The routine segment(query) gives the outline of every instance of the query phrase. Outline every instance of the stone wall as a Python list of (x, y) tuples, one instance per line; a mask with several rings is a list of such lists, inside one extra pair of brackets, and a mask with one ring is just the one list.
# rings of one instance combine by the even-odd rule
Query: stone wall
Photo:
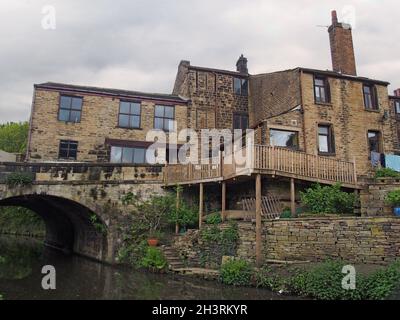
[(366, 181), (365, 189), (361, 190), (360, 194), (361, 212), (362, 216), (393, 216), (393, 210), (391, 206), (385, 203), (385, 198), (388, 192), (393, 190), (400, 189), (400, 179), (388, 178), (380, 178), (378, 179), (371, 179)]
[(305, 152), (310, 153), (316, 153), (318, 149), (318, 124), (328, 124), (332, 126), (334, 135), (335, 145), (335, 154), (331, 156), (347, 161), (356, 161), (358, 175), (365, 174), (371, 170), (371, 165), (369, 159), (369, 148), (367, 136), (368, 130), (380, 131), (382, 137), (380, 142), (382, 146), (382, 152), (388, 153), (394, 151), (396, 136), (394, 129), (392, 116), (384, 121), (384, 114), (392, 115), (393, 111), (389, 104), (387, 86), (380, 84), (375, 84), (377, 91), (379, 103), (379, 110), (366, 110), (364, 106), (363, 93), (363, 82), (360, 80), (352, 80), (340, 78), (328, 77), (331, 95), (331, 103), (315, 103), (314, 92), (314, 75), (310, 73), (302, 73), (301, 77), (304, 125)]
[[(352, 263), (386, 264), (400, 257), (400, 219), (392, 217), (381, 217), (377, 218), (367, 217), (320, 217), (316, 218), (286, 219), (263, 222), (263, 255), (265, 259), (308, 261), (321, 261), (327, 259), (343, 259)], [(253, 261), (255, 256), (255, 224), (243, 222), (239, 224), (240, 239), (237, 251), (239, 257)]]
[[(106, 139), (125, 141), (146, 141), (146, 135), (149, 130), (154, 128), (154, 108), (156, 104), (173, 104), (173, 102), (159, 102), (149, 99), (141, 99), (141, 120), (139, 129), (127, 129), (118, 127), (118, 119), (120, 99), (117, 97), (98, 94), (79, 94), (83, 99), (81, 119), (80, 123), (73, 123), (63, 122), (58, 120), (60, 92), (56, 91), (37, 88), (34, 93), (34, 102), (30, 133), (30, 141), (28, 149), (28, 161), (53, 161), (58, 160), (59, 146), (60, 140), (72, 140), (78, 142), (78, 150), (77, 161), (98, 162), (109, 161), (109, 147), (106, 143)], [(175, 103), (175, 119), (178, 124), (178, 131), (187, 127), (187, 107), (182, 101), (181, 105)]]

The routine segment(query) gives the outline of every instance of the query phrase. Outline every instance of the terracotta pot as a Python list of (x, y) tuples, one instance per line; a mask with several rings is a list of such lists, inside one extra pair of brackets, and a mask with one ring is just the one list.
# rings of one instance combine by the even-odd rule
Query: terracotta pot
[(151, 238), (147, 240), (149, 246), (156, 247), (158, 245), (159, 241), (160, 240), (153, 238)]

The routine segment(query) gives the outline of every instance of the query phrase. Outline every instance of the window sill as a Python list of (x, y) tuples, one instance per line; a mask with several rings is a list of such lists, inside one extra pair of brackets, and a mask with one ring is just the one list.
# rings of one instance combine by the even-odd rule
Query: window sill
[(380, 110), (378, 109), (372, 109), (364, 108), (365, 111), (370, 112), (376, 113), (380, 113)]
[(143, 128), (138, 128), (140, 127), (136, 128), (126, 127), (116, 126), (118, 127), (114, 127), (118, 129), (131, 130), (143, 130)]
[(336, 153), (322, 152), (318, 152), (319, 157), (320, 156), (333, 157), (337, 156), (336, 155)]
[(59, 120), (58, 118), (58, 122), (61, 122), (65, 124), (77, 124), (82, 122), (80, 121), (67, 121)]
[(316, 106), (317, 105), (324, 106), (332, 106), (334, 105), (330, 102), (319, 102), (315, 101)]

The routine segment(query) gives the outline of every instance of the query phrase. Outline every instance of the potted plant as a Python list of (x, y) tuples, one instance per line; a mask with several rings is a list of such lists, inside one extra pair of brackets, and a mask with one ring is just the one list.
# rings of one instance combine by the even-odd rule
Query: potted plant
[(400, 216), (400, 189), (398, 189), (396, 190), (390, 191), (387, 195), (385, 199), (387, 203), (393, 206), (393, 212), (395, 215), (396, 216)]
[(162, 233), (160, 231), (156, 230), (151, 230), (149, 233), (148, 237), (147, 242), (149, 246), (154, 247), (158, 246), (161, 236), (162, 238)]

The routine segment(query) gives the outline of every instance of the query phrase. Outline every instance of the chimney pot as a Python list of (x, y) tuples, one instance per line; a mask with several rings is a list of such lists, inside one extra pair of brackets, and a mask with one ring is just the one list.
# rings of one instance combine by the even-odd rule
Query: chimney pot
[(248, 74), (247, 61), (248, 61), (247, 58), (244, 57), (242, 53), (238, 60), (236, 64), (236, 68), (238, 72)]

